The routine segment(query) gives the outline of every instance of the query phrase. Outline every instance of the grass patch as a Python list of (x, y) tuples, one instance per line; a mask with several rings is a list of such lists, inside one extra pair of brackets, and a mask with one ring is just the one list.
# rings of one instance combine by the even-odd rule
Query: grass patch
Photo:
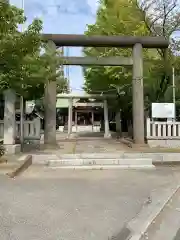
[(3, 157), (1, 157), (0, 160), (0, 164), (7, 163), (8, 162), (7, 158)]

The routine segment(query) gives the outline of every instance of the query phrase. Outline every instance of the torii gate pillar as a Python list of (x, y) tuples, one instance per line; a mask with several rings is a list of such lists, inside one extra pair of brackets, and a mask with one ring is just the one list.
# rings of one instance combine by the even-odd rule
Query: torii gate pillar
[(133, 76), (132, 85), (133, 113), (133, 135), (134, 143), (137, 144), (141, 144), (143, 145), (145, 140), (144, 131), (144, 99), (143, 80), (143, 51), (142, 44), (136, 43), (133, 48)]

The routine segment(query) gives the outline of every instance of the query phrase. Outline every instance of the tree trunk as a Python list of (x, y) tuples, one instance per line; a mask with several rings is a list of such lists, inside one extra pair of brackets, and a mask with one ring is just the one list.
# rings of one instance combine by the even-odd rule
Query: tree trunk
[(116, 114), (115, 118), (116, 122), (116, 132), (118, 136), (121, 136), (122, 135), (121, 122), (121, 115), (120, 111), (117, 111)]
[(45, 87), (44, 105), (45, 113), (45, 122), (44, 139), (44, 143), (50, 145), (55, 145), (56, 143), (56, 81), (48, 81)]

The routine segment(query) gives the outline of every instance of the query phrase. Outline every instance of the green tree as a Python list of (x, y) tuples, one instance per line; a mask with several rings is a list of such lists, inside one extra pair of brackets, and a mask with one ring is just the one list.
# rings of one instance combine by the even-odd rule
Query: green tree
[(24, 23), (26, 19), (25, 18), (22, 10), (10, 5), (10, 4), (0, 1), (0, 28), (1, 32), (0, 37), (0, 87), (1, 91), (5, 90), (10, 88), (15, 90), (18, 94), (22, 95), (26, 94), (28, 87), (37, 85), (37, 79), (39, 58), (37, 53), (39, 52), (42, 43), (41, 38), (40, 32), (42, 28), (42, 22), (36, 18), (30, 26), (23, 32), (18, 31), (18, 25)]
[[(154, 1), (146, 0), (147, 1), (141, 0), (143, 1), (136, 1), (137, 6), (141, 9), (142, 13), (142, 18), (145, 23), (147, 28), (152, 36), (162, 36), (170, 41), (170, 46), (167, 53), (162, 49), (158, 49), (158, 59), (151, 69), (148, 80), (148, 83), (146, 88), (147, 98), (149, 99), (149, 103), (157, 101), (163, 102), (165, 101), (167, 102), (172, 101), (172, 66), (174, 66), (176, 70), (176, 73), (179, 73), (180, 66), (179, 65), (180, 58), (177, 54), (180, 49), (180, 43), (176, 36), (177, 31), (179, 31), (180, 23), (180, 4), (178, 0), (152, 0)], [(179, 100), (180, 98), (178, 87), (176, 89), (177, 94), (176, 95)], [(149, 91), (155, 94), (148, 94)], [(151, 80), (156, 78), (156, 81)], [(178, 81), (176, 85), (179, 85)]]
[[(26, 19), (24, 16), (23, 10), (17, 8), (11, 5), (6, 2), (0, 1), (0, 31), (1, 29), (0, 38), (0, 91), (2, 92), (6, 89), (10, 88), (15, 90), (17, 94), (21, 95), (26, 99), (36, 99), (43, 96), (45, 79), (47, 79), (47, 77), (52, 78), (50, 71), (50, 66), (54, 64), (54, 60), (51, 56), (46, 54), (42, 54), (42, 50), (46, 44), (43, 41), (41, 33), (42, 27), (42, 23), (39, 19), (35, 19), (27, 28), (24, 32), (19, 31), (18, 26), (25, 23)], [(58, 81), (58, 92), (67, 91), (67, 81), (59, 71), (56, 77)]]
[(0, 89), (2, 93), (6, 89), (14, 89), (18, 95), (23, 96), (25, 100), (30, 99), (38, 99), (42, 97), (45, 91), (45, 109), (46, 115), (45, 140), (53, 142), (55, 138), (56, 120), (56, 81), (58, 81), (58, 90), (59, 92), (67, 90), (67, 81), (62, 74), (60, 55), (59, 51), (55, 50), (42, 39), (41, 31), (42, 29), (42, 22), (36, 18), (27, 28), (24, 32), (19, 31), (18, 26), (25, 23), (26, 19), (24, 16), (23, 10), (17, 8), (4, 1), (0, 3), (0, 78)]
[[(142, 36), (149, 35), (149, 32), (144, 23), (141, 16), (142, 12), (137, 6), (135, 1), (131, 1), (119, 0), (115, 1), (111, 0), (108, 1), (102, 0), (99, 7), (95, 24), (88, 26), (87, 35), (140, 35)], [(116, 102), (109, 102), (113, 109), (119, 111), (120, 107), (127, 119), (131, 119), (132, 96), (131, 91), (132, 73), (132, 69), (129, 67), (92, 67), (84, 69), (85, 83), (85, 90), (89, 92), (95, 92), (100, 93), (113, 94), (113, 93), (117, 95)], [(132, 55), (132, 49), (106, 48), (85, 48), (83, 53), (87, 56), (130, 56)], [(147, 54), (145, 51), (145, 55)]]
[[(111, 0), (107, 1), (103, 0), (100, 4), (95, 24), (88, 26), (87, 35), (115, 35), (162, 36), (167, 38), (171, 37), (173, 33), (177, 31), (179, 27), (179, 8), (177, 8), (178, 1), (163, 0), (165, 1), (157, 0), (153, 1), (154, 10), (150, 9), (152, 1), (138, 1), (134, 0), (130, 1), (119, 0), (115, 1)], [(179, 44), (176, 38), (171, 38), (171, 46), (167, 54), (164, 50), (144, 50), (144, 79), (145, 105), (146, 109), (149, 109), (151, 102), (172, 101), (172, 85), (171, 81), (172, 71), (171, 65), (173, 64), (177, 66), (178, 57), (173, 54), (179, 50)], [(107, 67), (99, 68), (84, 68), (85, 84), (85, 90), (91, 92), (95, 91), (109, 93), (115, 93), (118, 95), (115, 104), (113, 101), (112, 105), (116, 108), (120, 107), (123, 111), (124, 115), (127, 119), (131, 118), (132, 96), (131, 91), (132, 73), (131, 69), (122, 67)], [(126, 50), (113, 48), (85, 48), (84, 52), (86, 56), (128, 56), (132, 54), (130, 49)], [(161, 11), (162, 9), (166, 8), (166, 10)], [(159, 7), (158, 11), (155, 10)], [(156, 18), (152, 17), (156, 15)], [(149, 12), (154, 14), (149, 14)]]

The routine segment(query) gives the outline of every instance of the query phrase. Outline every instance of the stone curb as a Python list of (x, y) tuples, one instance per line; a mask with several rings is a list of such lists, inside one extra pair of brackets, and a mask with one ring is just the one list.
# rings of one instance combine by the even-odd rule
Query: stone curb
[(176, 166), (180, 165), (180, 161), (153, 161), (153, 165), (158, 166), (175, 166), (176, 164)]
[[(180, 187), (180, 185), (171, 188), (168, 192), (164, 190), (161, 194), (159, 193), (156, 197), (156, 199), (152, 199), (152, 202), (141, 210), (139, 214), (124, 226), (124, 227), (121, 231), (116, 237), (112, 237), (111, 239), (114, 240), (118, 239), (119, 240), (141, 240), (151, 225), (155, 220), (161, 213), (164, 208), (173, 197), (176, 193)], [(159, 196), (162, 196), (160, 200)]]
[(17, 160), (21, 162), (22, 160), (22, 165), (21, 163), (19, 167), (18, 167), (12, 172), (5, 174), (7, 175), (11, 178), (14, 178), (18, 176), (23, 172), (30, 166), (32, 165), (32, 155), (26, 155), (21, 157)]
[(121, 153), (109, 153), (105, 154), (101, 153), (72, 154), (32, 154), (33, 163), (36, 164), (48, 164), (49, 161), (77, 161), (77, 162), (83, 160), (81, 159), (88, 161), (97, 161), (101, 160), (102, 161), (109, 160), (111, 159), (113, 161), (129, 159), (135, 160), (138, 159), (151, 159), (153, 164), (156, 165), (176, 165), (180, 164), (180, 153), (129, 153), (123, 152)]
[(89, 166), (100, 165), (104, 166), (111, 165), (117, 165), (115, 166), (122, 165), (143, 165), (152, 165), (152, 159), (148, 158), (138, 158), (136, 159), (93, 159), (76, 159), (52, 160), (47, 161), (47, 166)]
[(130, 169), (134, 170), (147, 169), (145, 170), (149, 169), (150, 170), (155, 168), (155, 166), (151, 165), (97, 165), (89, 166), (85, 166), (81, 165), (83, 166), (53, 166), (51, 167), (50, 165), (50, 168), (55, 169), (63, 169), (80, 170), (105, 170), (116, 169), (114, 170), (119, 169), (124, 169), (122, 170)]

